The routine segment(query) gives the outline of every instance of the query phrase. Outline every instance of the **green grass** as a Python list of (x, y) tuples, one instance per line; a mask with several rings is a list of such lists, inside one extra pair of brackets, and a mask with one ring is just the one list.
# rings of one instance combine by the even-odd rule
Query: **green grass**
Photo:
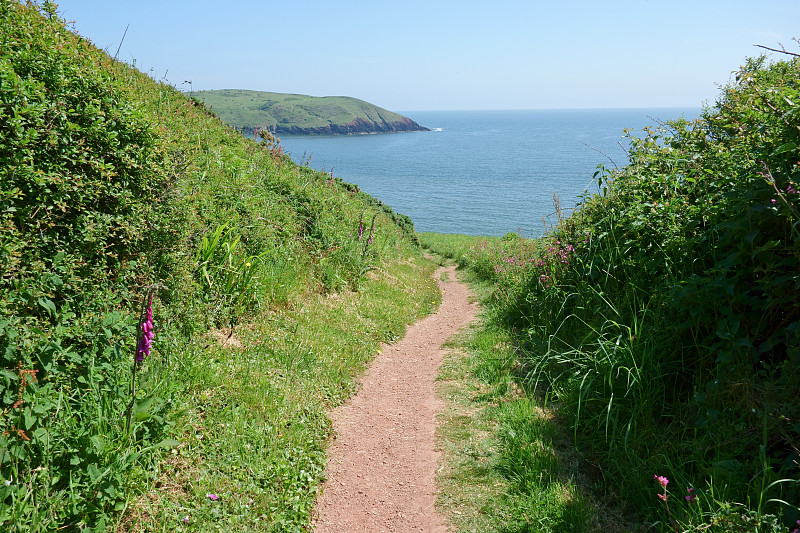
[[(433, 264), (416, 259), (399, 261), (372, 273), (361, 291), (328, 296), (321, 295), (295, 302), (291, 311), (279, 311), (255, 323), (236, 327), (227, 345), (222, 343), (230, 332), (205, 337), (176, 356), (169, 371), (184, 386), (174, 399), (177, 409), (186, 409), (175, 436), (181, 442), (153, 474), (156, 488), (140, 492), (120, 519), (126, 530), (149, 531), (164, 527), (182, 532), (248, 528), (257, 531), (302, 531), (307, 524), (325, 465), (325, 451), (330, 433), (329, 411), (355, 392), (354, 378), (360, 375), (382, 344), (402, 336), (407, 323), (430, 312), (438, 298), (438, 290), (431, 278)], [(220, 499), (210, 500), (206, 494), (215, 494)]]
[[(438, 438), (445, 457), (437, 479), (440, 491), (438, 504), (459, 532), (523, 532), (621, 531), (620, 519), (587, 498), (586, 480), (568, 434), (557, 422), (553, 409), (525, 392), (515, 349), (508, 333), (490, 322), (485, 314), (479, 324), (449, 341), (450, 351), (440, 370), (438, 391), (447, 404), (439, 419)], [(473, 290), (484, 302), (492, 288), (466, 271), (461, 271), (460, 276), (470, 279)], [(444, 251), (466, 240), (460, 236), (438, 236), (438, 240)], [(441, 249), (433, 245), (432, 252)]]
[(443, 234), (428, 232), (418, 232), (417, 235), (420, 240), (420, 244), (427, 250), (438, 255), (446, 260), (450, 260), (460, 266), (467, 264), (473, 252), (472, 251), (478, 244), (494, 242), (500, 238), (494, 237), (473, 236), (456, 234)]
[[(492, 323), (501, 324), (518, 350), (521, 384), (558, 406), (558, 418), (568, 429), (603, 498), (623, 499), (640, 525), (660, 531), (688, 530), (785, 532), (794, 528), (800, 516), (799, 424), (795, 390), (800, 382), (800, 335), (798, 279), (800, 268), (800, 168), (797, 164), (800, 132), (796, 103), (800, 64), (796, 58), (769, 64), (763, 59), (749, 59), (715, 104), (694, 123), (681, 120), (645, 130), (642, 138), (631, 137), (630, 164), (622, 169), (597, 172), (602, 193), (586, 197), (580, 207), (539, 241), (512, 235), (459, 252), (445, 251), (495, 287), (487, 303)], [(666, 501), (653, 493), (661, 489), (655, 475), (669, 478)], [(508, 465), (514, 483), (525, 485), (527, 476)]]
[(277, 133), (322, 133), (331, 126), (344, 127), (358, 120), (362, 120), (372, 124), (372, 131), (383, 131), (384, 124), (392, 124), (402, 129), (404, 124), (408, 123), (409, 132), (423, 129), (405, 117), (356, 98), (339, 96), (316, 97), (304, 95), (245, 90), (210, 90), (193, 92), (192, 95), (202, 101), (227, 123), (250, 132), (257, 128), (268, 129)]
[[(411, 221), (354, 186), (293, 163), (278, 146), (247, 140), (194, 99), (113, 59), (64, 27), (51, 1), (39, 5), (0, 0), (0, 317), (0, 529), (11, 531), (196, 530), (298, 531), (308, 527), (311, 507), (322, 472), (329, 429), (326, 412), (354, 391), (354, 381), (381, 342), (398, 339), (407, 323), (430, 311), (438, 292), (429, 277), (433, 265), (421, 259)], [(155, 336), (150, 356), (133, 364), (142, 311), (151, 293)]]

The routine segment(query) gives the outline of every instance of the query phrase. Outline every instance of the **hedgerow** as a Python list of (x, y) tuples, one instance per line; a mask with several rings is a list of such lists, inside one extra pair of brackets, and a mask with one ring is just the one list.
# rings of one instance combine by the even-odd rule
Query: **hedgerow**
[(520, 345), (527, 385), (551, 398), (573, 428), (576, 441), (603, 486), (628, 501), (645, 519), (662, 524), (664, 530), (688, 529), (781, 531), (798, 520), (800, 493), (800, 404), (797, 393), (800, 377), (800, 64), (796, 58), (770, 63), (763, 58), (748, 60), (715, 104), (694, 121), (679, 119), (645, 129), (643, 137), (630, 136), (629, 164), (622, 169), (598, 169), (599, 194), (586, 196), (578, 210), (551, 230), (541, 242), (513, 238), (473, 251), (472, 267), (498, 283), (493, 303), (497, 317), (514, 331)]
[[(0, 0), (0, 479), (0, 528), (20, 531), (93, 528), (101, 530), (127, 510), (133, 494), (147, 490), (165, 450), (179, 445), (173, 431), (193, 405), (186, 400), (189, 383), (180, 382), (187, 348), (212, 329), (233, 328), (275, 310), (288, 308), (303, 295), (359, 289), (368, 271), (403, 253), (413, 234), (413, 225), (364, 194), (323, 174), (293, 164), (278, 146), (262, 146), (243, 138), (197, 102), (164, 82), (156, 82), (131, 66), (115, 60), (66, 28), (52, 2), (22, 4), (13, 0)], [(309, 441), (309, 456), (291, 459), (299, 465), (312, 460), (316, 475), (303, 481), (303, 501), (312, 501), (315, 484), (319, 479), (322, 441)], [(308, 506), (290, 513), (295, 524), (307, 522)], [(370, 235), (359, 234), (359, 220), (372, 221)]]

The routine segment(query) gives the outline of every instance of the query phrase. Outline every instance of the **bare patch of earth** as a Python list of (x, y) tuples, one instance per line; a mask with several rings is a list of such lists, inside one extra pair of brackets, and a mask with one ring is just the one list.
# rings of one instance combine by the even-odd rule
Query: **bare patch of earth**
[(317, 502), (315, 528), (318, 533), (371, 532), (444, 532), (448, 530), (447, 520), (435, 509), (436, 493), (435, 476), (439, 458), (435, 440), (437, 413), (443, 406), (436, 394), (435, 381), (446, 350), (441, 346), (448, 338), (475, 319), (478, 304), (470, 302), (469, 290), (455, 279), (454, 267), (438, 269), (436, 276), (444, 297), (438, 311), (409, 327), (406, 336), (396, 344), (384, 347), (365, 374), (360, 392), (333, 413), (335, 440), (329, 451), (327, 478)]

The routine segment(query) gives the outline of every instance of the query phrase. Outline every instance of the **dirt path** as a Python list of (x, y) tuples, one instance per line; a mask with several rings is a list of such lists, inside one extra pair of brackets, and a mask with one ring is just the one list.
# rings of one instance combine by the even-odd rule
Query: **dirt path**
[(438, 269), (436, 275), (440, 288), (444, 290), (443, 301), (438, 311), (411, 326), (401, 341), (382, 350), (363, 377), (363, 387), (353, 399), (335, 411), (333, 415), (336, 439), (329, 451), (328, 478), (317, 504), (316, 532), (320, 533), (369, 532), (447, 532), (447, 521), (435, 509), (436, 489), (434, 480), (439, 454), (435, 449), (436, 413), (442, 403), (436, 398), (434, 383), (445, 351), (441, 346), (453, 334), (474, 319), (478, 304), (470, 303), (468, 289), (456, 280), (454, 267)]

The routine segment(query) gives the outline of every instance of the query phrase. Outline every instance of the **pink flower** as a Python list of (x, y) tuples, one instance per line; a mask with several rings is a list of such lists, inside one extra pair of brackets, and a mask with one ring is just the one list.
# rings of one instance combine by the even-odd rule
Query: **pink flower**
[(220, 497), (216, 494), (212, 493), (207, 493), (206, 496), (209, 499), (213, 501), (217, 501), (219, 498)]
[(687, 488), (688, 494), (685, 498), (689, 504), (692, 504), (696, 502), (696, 500), (695, 489), (691, 488)]
[(662, 487), (666, 490), (667, 485), (669, 481), (666, 477), (654, 475), (654, 479), (656, 479)]
[(137, 363), (141, 363), (145, 357), (150, 355), (152, 339), (154, 338), (153, 324), (152, 297), (147, 308), (145, 320), (141, 324), (142, 333), (139, 340), (136, 351), (135, 360)]

